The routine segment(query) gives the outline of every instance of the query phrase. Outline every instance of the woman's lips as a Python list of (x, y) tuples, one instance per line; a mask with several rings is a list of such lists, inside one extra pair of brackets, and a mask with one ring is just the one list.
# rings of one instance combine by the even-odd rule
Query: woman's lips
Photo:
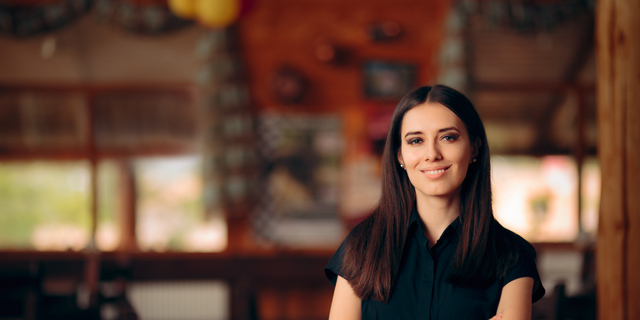
[(451, 166), (446, 166), (448, 167), (427, 168), (429, 169), (421, 170), (422, 174), (423, 172), (428, 178), (433, 179), (437, 179), (443, 176), (445, 173)]

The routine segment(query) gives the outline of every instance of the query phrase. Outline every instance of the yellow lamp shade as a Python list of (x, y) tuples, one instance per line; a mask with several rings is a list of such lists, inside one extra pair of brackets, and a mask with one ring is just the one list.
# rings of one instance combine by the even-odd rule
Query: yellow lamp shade
[(169, 0), (168, 3), (171, 10), (175, 15), (181, 18), (187, 19), (191, 19), (195, 18), (196, 14), (195, 9), (196, 11), (196, 4), (197, 0)]
[(241, 7), (239, 0), (196, 0), (196, 4), (197, 20), (204, 26), (216, 28), (223, 28), (228, 26), (235, 22), (239, 16)]

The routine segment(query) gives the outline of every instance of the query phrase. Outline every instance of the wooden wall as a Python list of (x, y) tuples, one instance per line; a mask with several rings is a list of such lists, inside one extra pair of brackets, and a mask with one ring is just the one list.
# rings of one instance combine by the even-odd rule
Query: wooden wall
[[(435, 56), (440, 47), (445, 27), (444, 23), (450, 6), (448, 1), (422, 0), (383, 1), (379, 0), (369, 1), (315, 0), (259, 0), (254, 10), (239, 22), (241, 44), (247, 67), (251, 91), (260, 110), (297, 112), (320, 111), (333, 112), (360, 107), (368, 103), (362, 92), (362, 63), (369, 60), (381, 60), (414, 63), (418, 68), (417, 84), (425, 84), (434, 81), (437, 72)], [(299, 70), (308, 81), (308, 91), (301, 103), (290, 105), (279, 103), (269, 91), (270, 78), (277, 69), (285, 64)], [(385, 42), (372, 42), (368, 35), (369, 24), (395, 20), (403, 31), (397, 40)], [(336, 64), (328, 64), (318, 61), (315, 54), (318, 46), (329, 42), (345, 52), (343, 62)]]

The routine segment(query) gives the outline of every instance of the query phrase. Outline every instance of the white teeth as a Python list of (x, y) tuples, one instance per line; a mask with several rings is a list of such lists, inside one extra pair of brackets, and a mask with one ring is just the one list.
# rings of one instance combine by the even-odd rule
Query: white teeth
[(437, 174), (441, 173), (445, 171), (445, 169), (439, 169), (441, 170), (425, 171), (425, 173), (430, 174)]

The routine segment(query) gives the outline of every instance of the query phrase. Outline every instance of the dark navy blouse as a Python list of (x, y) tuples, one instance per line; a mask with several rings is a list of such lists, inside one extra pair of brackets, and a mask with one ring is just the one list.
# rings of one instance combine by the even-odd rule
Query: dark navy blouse
[[(428, 240), (423, 231), (418, 214), (414, 211), (412, 215), (400, 269), (390, 298), (387, 304), (372, 300), (362, 300), (362, 320), (376, 319), (380, 320), (397, 319), (421, 319), (440, 320), (457, 319), (488, 320), (496, 314), (502, 288), (511, 281), (523, 277), (531, 277), (534, 281), (532, 296), (533, 303), (538, 300), (545, 294), (534, 259), (523, 256), (516, 266), (509, 270), (506, 276), (483, 288), (457, 286), (447, 281), (448, 273), (457, 247), (460, 224), (458, 218), (446, 229), (433, 247), (429, 249)], [(342, 276), (341, 267), (346, 239), (325, 268), (326, 275), (335, 285), (338, 275)]]

